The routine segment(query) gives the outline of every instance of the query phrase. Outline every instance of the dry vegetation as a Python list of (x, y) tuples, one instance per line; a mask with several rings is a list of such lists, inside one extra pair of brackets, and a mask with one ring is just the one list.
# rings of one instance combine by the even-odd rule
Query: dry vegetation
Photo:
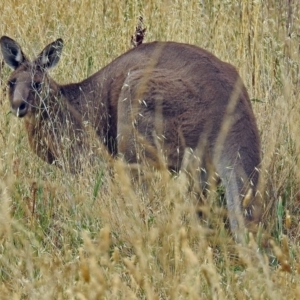
[[(252, 1), (195, 0), (173, 1), (120, 1), (72, 0), (52, 1), (0, 1), (1, 20), (0, 35), (9, 35), (18, 41), (26, 53), (32, 56), (38, 53), (45, 45), (59, 37), (64, 39), (65, 47), (62, 59), (52, 74), (57, 81), (64, 83), (78, 81), (91, 74), (131, 47), (130, 38), (134, 31), (139, 15), (143, 15), (147, 30), (146, 41), (171, 40), (196, 44), (209, 50), (237, 67), (249, 91), (262, 139), (261, 193), (265, 203), (264, 232), (255, 239), (250, 236), (248, 246), (238, 246), (233, 243), (223, 223), (224, 207), (218, 193), (211, 193), (206, 223), (199, 221), (195, 213), (195, 197), (188, 187), (187, 179), (183, 174), (173, 179), (165, 171), (149, 173), (148, 192), (144, 192), (139, 185), (132, 186), (124, 164), (108, 160), (105, 152), (99, 150), (99, 161), (92, 166), (87, 164), (80, 176), (72, 176), (42, 162), (30, 151), (22, 121), (11, 115), (4, 85), (11, 70), (0, 63), (0, 294), (3, 299), (300, 299), (300, 247), (299, 242), (300, 226), (300, 138), (299, 68), (300, 58), (300, 4), (296, 1)], [(96, 140), (91, 141), (99, 148)]]

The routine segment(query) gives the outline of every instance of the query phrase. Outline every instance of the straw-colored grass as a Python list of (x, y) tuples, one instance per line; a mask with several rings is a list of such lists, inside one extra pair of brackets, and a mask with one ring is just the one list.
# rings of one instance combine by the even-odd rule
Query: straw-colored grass
[[(11, 114), (5, 88), (10, 69), (0, 63), (0, 299), (300, 299), (300, 248), (299, 241), (300, 227), (300, 142), (299, 63), (300, 21), (299, 17), (300, 5), (297, 1), (222, 1), (198, 1), (194, 0), (172, 1), (153, 0), (145, 1), (102, 1), (90, 0), (52, 1), (0, 1), (0, 35), (7, 35), (17, 40), (24, 50), (32, 57), (40, 52), (44, 46), (59, 37), (64, 38), (65, 46), (62, 59), (51, 75), (60, 83), (77, 82), (92, 74), (131, 47), (130, 41), (139, 16), (143, 15), (147, 30), (146, 41), (163, 40), (192, 43), (207, 49), (236, 66), (248, 89), (259, 128), (262, 142), (261, 193), (264, 200), (264, 243), (250, 235), (248, 246), (239, 246), (233, 242), (223, 220), (226, 209), (219, 199), (221, 193), (211, 193), (206, 221), (199, 221), (195, 213), (196, 196), (192, 193), (185, 175), (170, 177), (166, 171), (148, 171), (147, 193), (139, 183), (132, 186), (127, 168), (122, 162), (108, 160), (106, 154), (99, 149), (99, 161), (92, 166), (87, 163), (82, 173), (76, 176), (68, 174), (39, 160), (29, 148), (23, 122)], [(97, 140), (91, 140), (100, 149)]]

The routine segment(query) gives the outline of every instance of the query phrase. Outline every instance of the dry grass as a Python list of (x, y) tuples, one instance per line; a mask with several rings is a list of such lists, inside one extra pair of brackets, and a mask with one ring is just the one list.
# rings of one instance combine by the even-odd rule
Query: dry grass
[[(1, 20), (0, 35), (8, 35), (17, 40), (29, 55), (37, 54), (45, 45), (59, 37), (65, 40), (64, 56), (52, 74), (57, 81), (63, 83), (78, 81), (91, 74), (131, 47), (130, 38), (134, 31), (139, 15), (143, 15), (147, 30), (146, 41), (167, 40), (192, 43), (208, 49), (224, 60), (232, 63), (238, 68), (251, 96), (261, 135), (263, 155), (261, 193), (265, 202), (265, 235), (271, 237), (268, 248), (258, 247), (259, 242), (250, 236), (246, 247), (234, 245), (221, 220), (225, 210), (218, 203), (218, 194), (212, 194), (207, 221), (209, 226), (202, 226), (195, 214), (195, 197), (188, 188), (188, 180), (183, 174), (176, 178), (171, 178), (163, 171), (150, 173), (147, 194), (137, 185), (132, 188), (126, 168), (122, 163), (108, 161), (104, 152), (94, 167), (86, 165), (83, 173), (76, 178), (42, 162), (30, 151), (22, 121), (10, 115), (8, 100), (5, 94), (5, 83), (10, 70), (0, 64), (0, 241), (0, 299), (227, 299), (300, 299), (300, 261), (299, 235), (300, 213), (300, 170), (299, 68), (300, 4), (296, 1), (222, 1), (197, 1), (193, 0), (175, 1), (97, 1), (93, 0), (51, 1), (0, 1)], [(116, 176), (110, 175), (113, 168)]]

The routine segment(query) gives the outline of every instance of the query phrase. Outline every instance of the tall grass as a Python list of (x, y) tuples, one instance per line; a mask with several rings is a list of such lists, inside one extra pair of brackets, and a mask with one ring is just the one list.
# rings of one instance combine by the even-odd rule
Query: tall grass
[[(143, 15), (147, 30), (146, 41), (167, 40), (191, 43), (203, 47), (236, 66), (248, 89), (259, 127), (262, 143), (262, 161), (260, 191), (264, 201), (263, 242), (250, 236), (248, 245), (244, 247), (233, 244), (223, 222), (225, 207), (219, 204), (220, 193), (212, 193), (204, 221), (199, 221), (195, 213), (196, 197), (189, 188), (188, 178), (183, 174), (173, 179), (163, 170), (149, 173), (147, 194), (139, 184), (132, 186), (127, 168), (121, 162), (108, 160), (106, 154), (99, 150), (99, 162), (92, 166), (87, 164), (80, 175), (73, 176), (41, 161), (30, 151), (22, 121), (11, 115), (5, 87), (10, 70), (0, 64), (0, 276), (0, 299), (230, 299), (298, 299), (300, 295), (300, 250), (299, 246), (300, 202), (300, 162), (299, 158), (300, 144), (299, 64), (300, 4), (296, 1), (225, 1), (221, 0), (205, 1), (186, 0), (182, 1), (116, 1), (74, 0), (50, 1), (0, 1), (1, 20), (0, 34), (14, 37), (31, 57), (40, 52), (45, 45), (59, 37), (65, 40), (64, 53), (59, 65), (50, 73), (59, 83), (66, 83), (82, 80), (131, 47), (130, 38), (133, 33), (139, 16)], [(93, 140), (97, 148), (101, 148), (97, 141)]]

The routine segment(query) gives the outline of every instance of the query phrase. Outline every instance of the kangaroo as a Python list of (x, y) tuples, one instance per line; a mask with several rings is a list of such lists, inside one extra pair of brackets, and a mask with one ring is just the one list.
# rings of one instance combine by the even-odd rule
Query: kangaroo
[(138, 21), (138, 25), (136, 27), (135, 34), (131, 36), (131, 43), (132, 47), (136, 47), (142, 44), (145, 37), (146, 32), (146, 28), (144, 27), (143, 18), (144, 17), (140, 16)]
[[(7, 36), (2, 36), (0, 42), (4, 61), (14, 70), (8, 81), (9, 98), (13, 115), (24, 119), (30, 145), (33, 151), (48, 163), (57, 164), (65, 156), (72, 161), (83, 146), (84, 124), (89, 123), (112, 156), (120, 156), (130, 164), (138, 164), (145, 161), (159, 167), (159, 159), (162, 155), (169, 170), (176, 171), (181, 170), (184, 154), (187, 148), (196, 158), (193, 162), (194, 170), (203, 170), (208, 164), (212, 163), (226, 189), (225, 193), (231, 229), (237, 239), (241, 239), (245, 225), (259, 222), (260, 212), (255, 203), (259, 175), (260, 155), (260, 141), (256, 122), (247, 91), (236, 69), (231, 65), (222, 61), (209, 52), (194, 45), (172, 42), (159, 42), (143, 43), (118, 57), (99, 71), (81, 82), (62, 85), (55, 82), (49, 75), (47, 71), (57, 65), (63, 49), (63, 40), (59, 39), (49, 44), (32, 62), (25, 56), (19, 44)], [(202, 186), (206, 182), (205, 172), (199, 171), (199, 176)], [(66, 145), (71, 141), (71, 146)]]

